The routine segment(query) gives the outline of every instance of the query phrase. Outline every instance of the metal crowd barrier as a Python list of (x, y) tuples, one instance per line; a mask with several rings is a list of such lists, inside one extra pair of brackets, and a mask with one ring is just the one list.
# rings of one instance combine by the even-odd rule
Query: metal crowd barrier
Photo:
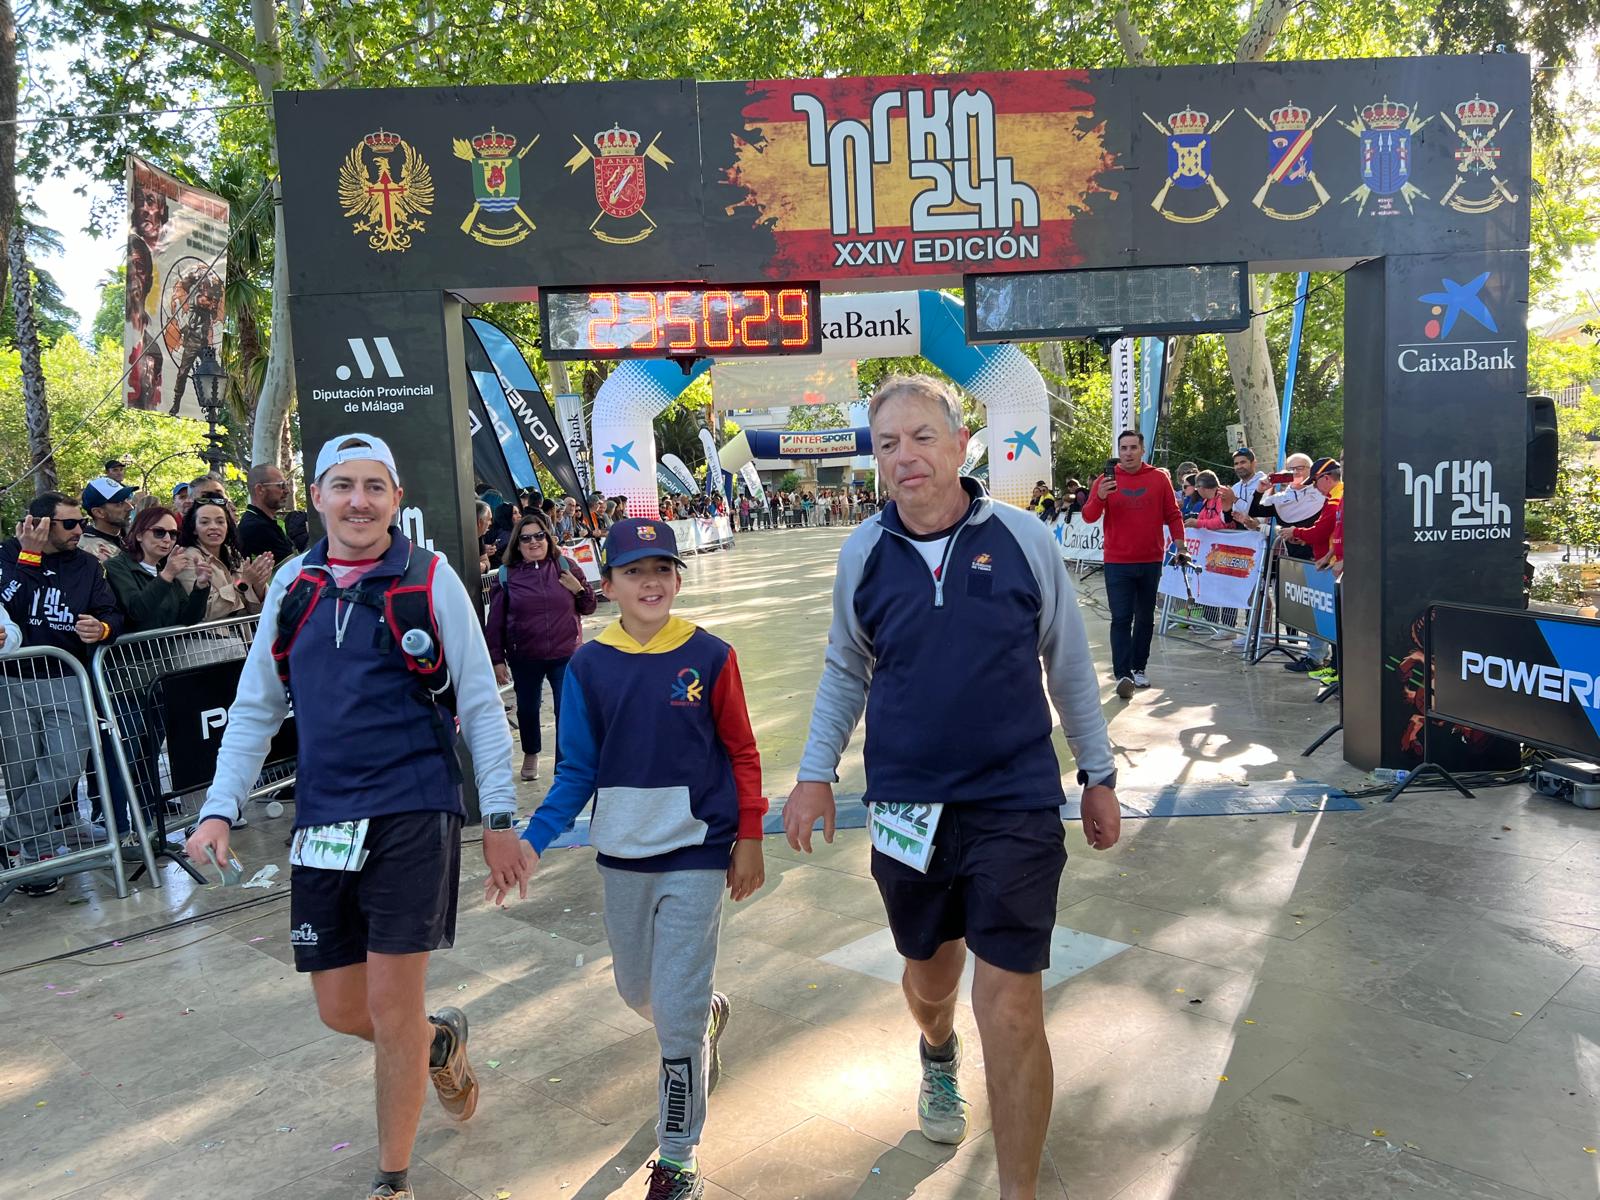
[[(184, 788), (174, 788), (172, 766), (162, 748), (167, 738), (167, 702), (164, 681), (178, 673), (219, 663), (244, 660), (259, 623), (259, 614), (199, 624), (128, 634), (96, 650), (90, 667), (101, 710), (112, 729), (110, 768), (118, 773), (133, 797), (136, 820), (141, 810), (154, 816), (154, 839), (141, 827), (141, 839), (151, 850), (142, 869), (149, 869), (154, 886), (161, 886), (152, 857), (173, 859), (198, 882), (207, 882), (169, 839), (169, 824), (185, 830), (196, 819), (207, 788), (193, 779)], [(295, 762), (291, 760), (267, 766), (249, 795), (251, 799), (269, 795), (295, 783)]]
[[(94, 868), (110, 867), (119, 899), (129, 893), (108, 760), (99, 734), (110, 729), (94, 700), (88, 672), (75, 657), (52, 647), (27, 647), (0, 657), (0, 776), (4, 783), (4, 811), (0, 818), (0, 900), (29, 879), (44, 879)], [(79, 811), (79, 785), (89, 764), (93, 767), (100, 808), (100, 828)], [(153, 867), (142, 820), (135, 804), (132, 818), (146, 865)], [(115, 745), (115, 736), (106, 736), (104, 743)]]

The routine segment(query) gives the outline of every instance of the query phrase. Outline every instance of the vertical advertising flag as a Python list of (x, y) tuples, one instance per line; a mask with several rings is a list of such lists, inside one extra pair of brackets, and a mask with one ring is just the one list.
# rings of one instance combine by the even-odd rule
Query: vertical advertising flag
[(1164, 337), (1139, 338), (1138, 373), (1138, 423), (1136, 427), (1144, 437), (1147, 459), (1153, 452), (1160, 413), (1160, 404), (1164, 373), (1166, 342)]
[(1114, 455), (1118, 436), (1123, 430), (1136, 429), (1134, 351), (1134, 339), (1120, 338), (1113, 345), (1110, 353), (1112, 393), (1111, 418), (1111, 448)]
[(210, 192), (189, 185), (131, 155), (125, 172), (129, 211), (126, 266), (124, 350), (129, 372), (124, 390), (127, 407), (204, 419), (189, 375), (203, 347), (210, 346), (221, 355), (229, 218), (228, 202)]
[(575, 464), (581, 484), (586, 492), (592, 487), (592, 463), (587, 438), (587, 429), (583, 414), (583, 400), (580, 394), (562, 393), (555, 396), (555, 412), (569, 450)]
[(713, 435), (708, 429), (702, 428), (699, 432), (699, 437), (706, 456), (707, 465), (705, 487), (707, 494), (725, 495), (724, 473)]
[(470, 334), (476, 338), (491, 364), (508, 403), (513, 418), (525, 441), (568, 494), (578, 497), (585, 494), (570, 447), (561, 434), (559, 423), (530, 367), (508, 335), (498, 327), (474, 316), (466, 321)]

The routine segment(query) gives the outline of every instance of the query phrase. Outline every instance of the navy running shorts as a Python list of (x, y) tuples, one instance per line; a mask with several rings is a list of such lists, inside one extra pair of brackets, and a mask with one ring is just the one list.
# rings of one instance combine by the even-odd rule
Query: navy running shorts
[(1049, 965), (1051, 937), (1057, 910), (1059, 882), (1066, 862), (1064, 825), (1057, 807), (1022, 810), (994, 809), (965, 802), (944, 807), (927, 872), (920, 872), (874, 849), (871, 856), (871, 870), (884, 901), (897, 950), (905, 959), (930, 960), (944, 943), (964, 938), (978, 958), (998, 968), (1020, 973), (1040, 972)]
[(297, 972), (329, 970), (364, 962), (370, 953), (409, 954), (451, 947), (454, 939), (460, 869), (461, 817), (453, 812), (426, 811), (371, 818), (364, 845), (369, 855), (360, 871), (344, 871), (295, 866), (291, 867), (290, 933)]

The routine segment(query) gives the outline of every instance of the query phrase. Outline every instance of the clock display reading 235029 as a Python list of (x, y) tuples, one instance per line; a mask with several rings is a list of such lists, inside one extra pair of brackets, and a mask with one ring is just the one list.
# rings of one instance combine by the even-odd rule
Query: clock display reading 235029
[(542, 350), (547, 359), (706, 357), (717, 358), (817, 354), (821, 352), (820, 284), (810, 283), (715, 285), (691, 284), (611, 288), (553, 287), (540, 289)]

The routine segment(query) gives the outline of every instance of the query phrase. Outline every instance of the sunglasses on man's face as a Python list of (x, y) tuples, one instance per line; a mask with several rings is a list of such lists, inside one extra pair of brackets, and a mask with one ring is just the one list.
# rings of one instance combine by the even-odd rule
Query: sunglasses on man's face
[(86, 523), (85, 518), (58, 518), (53, 521), (53, 524), (61, 529), (69, 531), (81, 528)]
[(212, 495), (204, 495), (195, 498), (193, 502), (198, 506), (212, 506), (225, 507), (228, 501), (223, 497)]
[(519, 536), (519, 542), (523, 544), (531, 544), (543, 542), (547, 540), (547, 535), (541, 531), (534, 533), (526, 533)]

